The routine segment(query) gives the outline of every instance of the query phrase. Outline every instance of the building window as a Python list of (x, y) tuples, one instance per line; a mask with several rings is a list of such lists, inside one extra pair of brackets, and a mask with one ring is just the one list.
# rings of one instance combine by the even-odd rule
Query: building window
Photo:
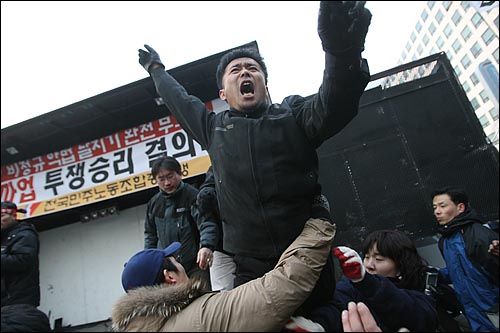
[(425, 22), (426, 22), (427, 17), (428, 19), (428, 14), (426, 10), (424, 9), (421, 15), (422, 21)]
[(463, 1), (462, 0), (461, 5), (464, 11), (466, 11), (470, 6), (469, 2), (471, 1)]
[(429, 40), (429, 38), (427, 34), (424, 34), (423, 41), (425, 46), (428, 44)]
[(438, 12), (437, 12), (435, 17), (438, 23), (442, 23), (441, 22), (443, 18), (443, 14), (439, 8)]
[(497, 108), (492, 108), (489, 112), (493, 120), (495, 121), (499, 119), (499, 112)]
[(497, 48), (493, 53), (493, 55), (498, 65), (499, 61), (499, 48)]
[(447, 38), (449, 38), (453, 31), (452, 26), (451, 28), (450, 24), (447, 24), (444, 30), (444, 33)]
[(480, 105), (476, 98), (475, 97), (471, 100), (471, 104), (474, 110), (476, 111), (480, 106)]
[(416, 38), (416, 36), (414, 32), (413, 31), (410, 37), (411, 41), (414, 42), (415, 42)]
[(456, 39), (454, 43), (452, 45), (453, 50), (458, 54), (458, 53), (462, 46), (459, 40), (460, 39)]
[(411, 48), (411, 45), (409, 41), (406, 45), (406, 50), (409, 52)]
[(482, 53), (482, 49), (477, 41), (471, 48), (470, 50), (474, 57), (476, 58)]
[(424, 68), (421, 66), (420, 67), (419, 65), (418, 72), (421, 78), (422, 77), (423, 77), (425, 72)]
[(467, 41), (470, 37), (472, 33), (471, 32), (470, 28), (468, 26), (464, 26), (466, 27), (462, 30), (461, 34), (465, 42), (466, 41)]
[(436, 30), (436, 28), (433, 22), (431, 22), (429, 27), (429, 31), (432, 36)]
[(498, 14), (494, 21), (495, 24), (498, 30), (499, 27), (499, 17)]
[(477, 12), (472, 16), (472, 18), (471, 20), (475, 28), (479, 28), (478, 27), (481, 23), (483, 20), (481, 15)]
[(436, 1), (428, 1), (427, 4), (429, 9), (432, 10), (433, 6), (434, 8), (435, 2)]
[(473, 72), (470, 77), (471, 81), (475, 87), (479, 82), (479, 79), (477, 77)]
[(490, 123), (486, 115), (484, 115), (480, 117), (479, 120), (481, 124), (481, 125), (483, 128), (487, 127)]
[(465, 92), (467, 93), (471, 90), (470, 86), (467, 81), (462, 84), (462, 85)]
[(436, 44), (440, 50), (441, 50), (444, 44), (444, 41), (441, 36), (440, 36), (437, 41)]
[(403, 51), (401, 57), (403, 60), (404, 61), (405, 60), (407, 55), (405, 51)]
[(453, 59), (453, 55), (451, 51), (449, 49), (448, 51), (447, 49), (446, 54), (450, 62), (451, 63)]
[(417, 22), (416, 26), (416, 30), (419, 34), (420, 33), (422, 26), (420, 22), (421, 21)]
[(488, 93), (484, 90), (482, 90), (480, 94), (480, 96), (482, 99), (483, 103), (486, 103), (489, 99)]
[(458, 65), (454, 67), (454, 70), (457, 76), (461, 76), (462, 73), (460, 68)]
[(430, 54), (434, 54), (439, 52), (435, 49), (434, 45), (431, 49)]
[(448, 11), (451, 5), (452, 1), (443, 1), (443, 7), (444, 7), (446, 11)]
[(491, 29), (489, 28), (483, 33), (482, 38), (486, 45), (488, 45), (490, 44), (493, 39), (494, 41), (495, 36)]
[(471, 62), (470, 57), (469, 59), (468, 55), (465, 55), (461, 60), (462, 66), (463, 64), (464, 69), (466, 69), (470, 66)]
[(422, 54), (423, 50), (422, 46), (420, 43), (417, 49), (418, 55), (420, 56)]
[(456, 11), (455, 12), (452, 17), (452, 20), (456, 27), (458, 25), (461, 20), (462, 16), (460, 14), (458, 10)]

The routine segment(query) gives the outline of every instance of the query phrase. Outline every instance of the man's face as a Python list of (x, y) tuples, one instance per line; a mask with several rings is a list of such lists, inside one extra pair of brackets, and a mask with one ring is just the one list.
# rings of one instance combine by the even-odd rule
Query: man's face
[(155, 178), (158, 184), (159, 188), (168, 194), (174, 193), (178, 187), (182, 179), (181, 175), (176, 172), (176, 171), (164, 169), (160, 169), (158, 173)]
[(222, 79), (223, 88), (219, 92), (220, 98), (228, 103), (231, 108), (241, 112), (251, 112), (260, 107), (268, 103), (268, 93), (265, 81), (265, 76), (259, 64), (253, 58), (237, 58), (229, 63), (225, 69)]
[(16, 219), (14, 215), (12, 214), (5, 213), (1, 213), (1, 230), (7, 229), (8, 228), (14, 224), (16, 223)]
[(190, 279), (189, 278), (182, 264), (177, 261), (174, 256), (170, 256), (169, 259), (170, 257), (171, 262), (175, 265), (178, 270), (178, 272), (176, 272), (170, 271), (169, 274), (172, 278), (176, 280), (177, 283), (181, 283), (186, 282)]
[(437, 220), (440, 225), (444, 225), (448, 223), (453, 219), (460, 214), (465, 211), (465, 206), (463, 203), (459, 203), (458, 205), (453, 202), (448, 194), (442, 194), (434, 197), (433, 200), (433, 206), (434, 214)]

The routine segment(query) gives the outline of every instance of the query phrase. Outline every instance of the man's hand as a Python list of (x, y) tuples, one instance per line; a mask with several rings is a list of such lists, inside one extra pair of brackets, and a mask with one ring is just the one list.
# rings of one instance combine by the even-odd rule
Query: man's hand
[(206, 247), (202, 247), (198, 252), (197, 257), (197, 261), (196, 261), (198, 264), (200, 269), (205, 270), (211, 266), (212, 266), (213, 262), (213, 251)]
[(321, 1), (318, 19), (318, 33), (321, 40), (324, 51), (337, 56), (348, 55), (359, 55), (364, 49), (365, 38), (370, 24), (372, 15), (369, 10), (364, 7), (366, 1)]
[(342, 246), (334, 248), (333, 253), (339, 260), (340, 264), (343, 274), (353, 282), (358, 282), (362, 281), (365, 275), (365, 269), (361, 258), (356, 251), (347, 247)]
[(489, 246), (488, 252), (493, 255), (494, 255), (498, 257), (499, 255), (499, 240), (493, 240), (491, 244)]
[(150, 73), (152, 69), (154, 69), (160, 66), (164, 68), (165, 68), (160, 59), (159, 55), (153, 48), (146, 44), (143, 46), (148, 50), (146, 51), (139, 49), (139, 63)]

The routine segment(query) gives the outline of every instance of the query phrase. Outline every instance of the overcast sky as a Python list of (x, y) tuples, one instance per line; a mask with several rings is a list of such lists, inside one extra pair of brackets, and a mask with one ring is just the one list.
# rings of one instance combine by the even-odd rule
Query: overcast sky
[[(138, 49), (147, 43), (158, 51), (167, 70), (255, 40), (266, 63), (269, 74), (269, 88), (273, 102), (280, 102), (286, 95), (297, 94), (305, 96), (315, 93), (321, 82), (324, 61), (324, 55), (316, 29), (319, 1), (262, 2), (258, 1), (178, 1), (149, 2), (145, 1), (110, 2), (32, 1), (1, 1), (1, 129), (147, 77), (147, 73), (138, 62)], [(422, 1), (367, 1), (366, 6), (373, 14), (363, 54), (368, 61), (372, 74), (394, 67), (426, 2)]]

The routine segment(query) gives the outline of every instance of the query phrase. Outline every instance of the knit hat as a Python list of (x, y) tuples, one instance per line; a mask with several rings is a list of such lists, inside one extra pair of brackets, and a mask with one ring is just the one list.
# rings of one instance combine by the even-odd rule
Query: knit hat
[(133, 255), (125, 265), (122, 275), (122, 285), (125, 291), (127, 292), (135, 288), (143, 286), (152, 286), (155, 282), (162, 265), (163, 258), (171, 255), (181, 247), (181, 243), (177, 242), (173, 242), (166, 249), (149, 249), (143, 250)]

